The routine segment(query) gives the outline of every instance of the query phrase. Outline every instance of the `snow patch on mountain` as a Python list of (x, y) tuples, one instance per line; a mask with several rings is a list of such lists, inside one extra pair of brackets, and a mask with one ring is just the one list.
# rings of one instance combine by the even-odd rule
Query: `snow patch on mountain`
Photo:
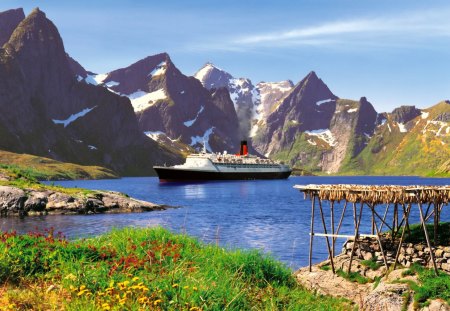
[(197, 119), (198, 117), (202, 112), (204, 110), (204, 106), (201, 106), (201, 107), (196, 116), (193, 120), (190, 120), (183, 123), (186, 127), (189, 127), (193, 125)]
[(422, 112), (421, 114), (421, 118), (424, 119), (428, 118), (429, 114), (429, 112)]
[(193, 146), (194, 146), (197, 144), (201, 144), (201, 145), (205, 144), (205, 149), (206, 147), (207, 151), (212, 152), (212, 149), (210, 145), (209, 144), (209, 139), (211, 134), (212, 134), (215, 127), (212, 127), (205, 131), (205, 132), (203, 136), (192, 136), (190, 145)]
[(426, 132), (430, 132), (435, 133), (435, 136), (447, 136), (450, 132), (450, 125), (448, 122), (442, 121), (427, 121), (427, 123), (422, 132), (424, 135)]
[(148, 76), (156, 76), (164, 74), (166, 71), (167, 65), (168, 64), (164, 61), (159, 64), (150, 72)]
[(315, 142), (310, 139), (308, 139), (307, 142), (312, 145), (314, 146), (317, 145), (316, 142)]
[(346, 112), (350, 113), (353, 113), (358, 111), (358, 108), (351, 108), (353, 109), (350, 109)]
[(207, 75), (213, 70), (216, 69), (220, 71), (222, 71), (222, 70), (210, 63), (208, 63), (198, 71), (194, 76), (197, 79), (203, 84)]
[(330, 99), (321, 100), (316, 102), (316, 105), (319, 106), (326, 103), (331, 102), (332, 102), (335, 100), (333, 99), (330, 98)]
[(167, 99), (167, 96), (164, 89), (163, 88), (159, 89), (159, 90), (149, 93), (139, 90), (138, 91), (128, 95), (127, 96), (130, 100), (134, 110), (136, 112), (142, 111), (148, 108), (154, 104), (159, 100)]
[(397, 126), (399, 127), (399, 131), (404, 133), (408, 131), (407, 130), (405, 126), (405, 124), (397, 122)]
[(100, 84), (107, 78), (108, 74), (96, 74), (92, 75), (87, 75), (87, 76), (84, 80), (86, 83), (94, 85), (98, 85)]
[(108, 88), (115, 87), (113, 86), (117, 86), (121, 83), (114, 81), (110, 81), (106, 83), (105, 82), (105, 86)]
[(84, 116), (98, 106), (95, 106), (91, 108), (86, 108), (81, 111), (77, 113), (73, 114), (66, 119), (64, 120), (59, 120), (53, 119), (54, 124), (63, 124), (65, 128), (66, 127), (73, 122), (79, 118), (83, 117)]
[(329, 129), (320, 129), (316, 130), (308, 131), (303, 132), (311, 136), (315, 136), (321, 139), (331, 146), (335, 146), (337, 142), (333, 135)]

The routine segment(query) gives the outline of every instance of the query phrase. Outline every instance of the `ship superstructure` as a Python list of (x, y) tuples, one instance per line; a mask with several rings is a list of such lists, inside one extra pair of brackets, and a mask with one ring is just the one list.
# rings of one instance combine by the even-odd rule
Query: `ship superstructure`
[(232, 180), (255, 179), (281, 179), (288, 178), (291, 173), (290, 167), (280, 162), (262, 158), (248, 154), (247, 143), (242, 140), (239, 154), (217, 153), (208, 153), (205, 147), (201, 153), (192, 154), (188, 155), (184, 164), (168, 167), (156, 166), (154, 167), (161, 181), (177, 181), (200, 180)]

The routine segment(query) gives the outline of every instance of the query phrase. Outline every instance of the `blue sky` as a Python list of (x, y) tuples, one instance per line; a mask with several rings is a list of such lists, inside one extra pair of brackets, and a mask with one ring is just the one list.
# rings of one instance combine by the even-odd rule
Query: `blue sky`
[(260, 81), (275, 81), (291, 79), (295, 84), (313, 69), (336, 95), (342, 98), (357, 99), (365, 95), (378, 111), (389, 111), (400, 105), (415, 105), (422, 108), (428, 107), (450, 97), (450, 1), (417, 1), (413, 0), (389, 1), (384, 0), (372, 1), (321, 0), (297, 1), (232, 1), (114, 1), (90, 0), (66, 1), (56, 0), (34, 1), (1, 0), (0, 10), (23, 7), (26, 14), (38, 5), (57, 26), (63, 38), (67, 52), (80, 62), (86, 69), (101, 73), (124, 67), (146, 56), (167, 51), (177, 67), (185, 74), (192, 75), (208, 60), (236, 77), (249, 77), (255, 84)]

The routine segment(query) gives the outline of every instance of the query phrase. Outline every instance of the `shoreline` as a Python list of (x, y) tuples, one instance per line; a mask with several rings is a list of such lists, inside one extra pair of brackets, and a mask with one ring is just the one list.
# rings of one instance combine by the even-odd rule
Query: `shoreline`
[(162, 204), (157, 204), (133, 198), (119, 192), (94, 190), (76, 189), (64, 188), (60, 187), (61, 191), (59, 191), (53, 187), (40, 185), (39, 189), (27, 188), (22, 188), (12, 185), (4, 186), (0, 186), (0, 217), (21, 217), (51, 215), (69, 215), (127, 213), (136, 213), (163, 210), (174, 207)]

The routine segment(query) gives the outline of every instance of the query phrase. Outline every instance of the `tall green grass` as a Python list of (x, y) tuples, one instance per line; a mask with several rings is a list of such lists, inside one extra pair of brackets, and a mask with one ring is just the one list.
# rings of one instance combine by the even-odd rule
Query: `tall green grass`
[[(341, 299), (315, 295), (299, 286), (288, 268), (272, 258), (257, 251), (228, 250), (212, 245), (206, 245), (193, 238), (183, 235), (175, 235), (161, 228), (149, 229), (128, 229), (115, 230), (100, 237), (85, 240), (69, 241), (54, 234), (50, 231), (43, 234), (18, 235), (7, 233), (0, 234), (0, 285), (7, 283), (17, 288), (30, 283), (57, 284), (67, 292), (70, 298), (64, 307), (69, 310), (134, 310), (145, 309), (168, 310), (347, 310), (353, 306)], [(20, 301), (11, 301), (8, 301), (19, 307)]]

